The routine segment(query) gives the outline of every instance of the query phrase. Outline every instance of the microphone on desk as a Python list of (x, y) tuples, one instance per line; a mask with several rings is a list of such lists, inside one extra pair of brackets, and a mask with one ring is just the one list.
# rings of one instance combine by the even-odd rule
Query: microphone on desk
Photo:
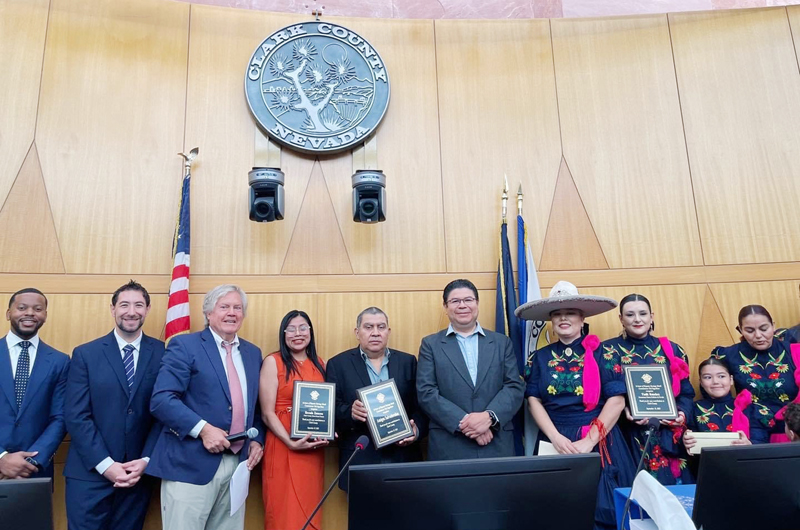
[(247, 439), (253, 439), (257, 437), (259, 433), (258, 429), (252, 427), (246, 431), (226, 436), (226, 440), (232, 443), (235, 442)]
[(343, 473), (348, 469), (351, 462), (357, 453), (367, 448), (370, 442), (369, 437), (365, 435), (361, 435), (355, 442), (355, 449), (353, 453), (344, 465), (339, 473), (330, 484), (325, 494), (300, 530), (306, 530), (315, 515), (329, 495)]

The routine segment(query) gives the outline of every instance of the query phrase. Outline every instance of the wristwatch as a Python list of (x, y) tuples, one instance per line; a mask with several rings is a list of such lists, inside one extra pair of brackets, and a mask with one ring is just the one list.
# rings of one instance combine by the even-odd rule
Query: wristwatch
[(485, 411), (489, 414), (492, 424), (491, 422), (490, 428), (495, 431), (499, 430), (500, 424), (499, 420), (495, 412), (491, 410), (487, 410)]

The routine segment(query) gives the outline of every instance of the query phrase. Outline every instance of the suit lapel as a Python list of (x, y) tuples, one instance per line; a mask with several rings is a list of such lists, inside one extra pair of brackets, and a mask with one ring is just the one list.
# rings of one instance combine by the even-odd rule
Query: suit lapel
[(497, 352), (497, 346), (494, 340), (490, 336), (485, 336), (478, 334), (478, 363), (477, 367), (478, 371), (476, 379), (476, 384), (475, 388), (478, 388), (483, 382)]
[(140, 347), (133, 385), (130, 392), (130, 400), (132, 400), (142, 381), (146, 373), (146, 369), (152, 357), (152, 353), (153, 345), (143, 333)]
[(202, 345), (204, 350), (208, 356), (211, 363), (216, 373), (228, 401), (232, 404), (230, 392), (230, 387), (217, 345), (209, 329), (207, 328), (201, 333)]
[(364, 388), (372, 384), (367, 371), (367, 368), (361, 356), (360, 352), (358, 348), (351, 351), (351, 355), (350, 358), (354, 369), (359, 378)]
[(442, 348), (445, 355), (453, 364), (460, 375), (471, 388), (474, 388), (474, 386), (465, 361), (457, 340), (455, 334), (445, 335), (442, 338)]
[(112, 369), (125, 393), (130, 394), (124, 367), (122, 360), (122, 353), (112, 331), (110, 334), (106, 336), (103, 342), (103, 352), (106, 360)]
[(16, 399), (14, 391), (14, 381), (10, 358), (10, 354), (5, 337), (1, 337), (0, 340), (0, 385), (9, 402), (14, 410), (17, 410)]
[(22, 404), (18, 413), (18, 417), (20, 417), (40, 386), (45, 382), (50, 371), (50, 366), (52, 362), (51, 356), (52, 354), (49, 348), (44, 342), (40, 340), (36, 356), (30, 376)]

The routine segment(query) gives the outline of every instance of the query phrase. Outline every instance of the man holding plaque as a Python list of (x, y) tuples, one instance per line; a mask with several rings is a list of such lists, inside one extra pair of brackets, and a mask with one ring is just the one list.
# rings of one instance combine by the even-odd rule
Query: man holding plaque
[[(362, 435), (369, 435), (372, 442), (354, 462), (361, 464), (409, 462), (422, 460), (418, 441), (427, 431), (428, 420), (417, 404), (416, 387), (417, 360), (413, 355), (387, 348), (390, 331), (387, 315), (378, 307), (369, 307), (358, 315), (355, 333), (359, 346), (336, 355), (327, 364), (326, 381), (336, 383), (336, 425), (339, 436), (339, 463), (340, 469), (355, 450), (355, 442)], [(368, 428), (368, 414), (365, 405), (359, 398), (358, 389), (393, 380), (413, 434), (381, 448), (376, 448), (378, 444)], [(339, 482), (340, 488), (347, 492), (348, 476), (345, 472)], [(388, 397), (390, 392), (381, 392)], [(388, 400), (395, 399), (389, 395)]]
[[(246, 315), (247, 298), (242, 289), (234, 285), (220, 285), (205, 295), (203, 306), (206, 328), (200, 332), (175, 336), (169, 342), (156, 380), (151, 401), (151, 412), (164, 426), (153, 450), (146, 473), (162, 478), (161, 493), (161, 511), (164, 530), (175, 530), (211, 528), (218, 530), (242, 530), (244, 526), (244, 505), (230, 515), (230, 481), (239, 464), (246, 461), (250, 470), (261, 460), (264, 437), (264, 427), (258, 412), (259, 377), (262, 358), (260, 348), (238, 337), (238, 332)], [(230, 442), (225, 437), (246, 431), (252, 427), (259, 429), (256, 439)]]
[(428, 456), (430, 460), (501, 457), (514, 456), (513, 428), (511, 420), (522, 404), (524, 389), (510, 338), (482, 328), (478, 322), (479, 302), (477, 289), (470, 280), (458, 279), (449, 283), (443, 291), (443, 306), (450, 322), (449, 328), (423, 338), (420, 348), (417, 381), (418, 400), (422, 409), (430, 417), (429, 447)]

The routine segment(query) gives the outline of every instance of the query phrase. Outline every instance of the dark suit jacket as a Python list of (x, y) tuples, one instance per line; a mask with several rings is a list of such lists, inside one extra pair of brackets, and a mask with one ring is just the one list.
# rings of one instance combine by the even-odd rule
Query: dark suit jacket
[[(473, 384), (455, 335), (446, 336), (446, 329), (422, 339), (420, 349), (417, 374), (417, 388), (420, 407), (430, 418), (428, 459), (436, 460), (514, 456), (514, 448), (512, 418), (523, 403), (524, 384), (520, 375), (511, 341), (508, 337), (485, 329), (486, 336), (479, 336), (477, 383)], [(493, 410), (499, 419), (500, 427), (488, 445), (482, 446), (458, 432), (458, 424), (467, 413)]]
[[(201, 419), (216, 427), (226, 430), (231, 426), (232, 406), (228, 381), (219, 351), (210, 330), (207, 328), (200, 332), (176, 336), (168, 344), (155, 385), (151, 401), (151, 412), (163, 425), (145, 473), (165, 479), (200, 485), (208, 484), (216, 473), (223, 454), (212, 454), (205, 449), (200, 438), (192, 438), (189, 433)], [(258, 408), (258, 386), (262, 357), (260, 348), (240, 338), (239, 346), (246, 375), (248, 409), (245, 420), (245, 429), (255, 426), (260, 432), (255, 441), (264, 444), (264, 426)], [(239, 454), (241, 462), (246, 460), (250, 446), (246, 442)]]
[(150, 413), (150, 399), (164, 352), (164, 343), (159, 340), (143, 335), (133, 385), (129, 390), (119, 346), (113, 332), (74, 349), (66, 390), (65, 418), (67, 429), (71, 436), (71, 442), (64, 473), (66, 477), (84, 480), (106, 481), (94, 468), (107, 457), (121, 463), (150, 455), (160, 429)]
[[(339, 470), (355, 450), (355, 442), (362, 435), (371, 436), (366, 422), (353, 421), (351, 414), (352, 404), (358, 397), (357, 389), (371, 385), (366, 366), (362, 358), (358, 347), (340, 353), (329, 360), (326, 366), (326, 381), (336, 383), (336, 429), (339, 436)], [(416, 391), (416, 378), (417, 360), (413, 355), (392, 349), (387, 366), (389, 377), (393, 379), (398, 389), (409, 419), (413, 419), (419, 431), (419, 439), (427, 434), (428, 419), (418, 406)], [(359, 455), (354, 458), (353, 464), (391, 463), (421, 461), (421, 455), (419, 440), (408, 446), (388, 445), (379, 450), (375, 450), (374, 441)], [(346, 472), (340, 479), (339, 486), (347, 492), (348, 476)]]
[(24, 398), (21, 407), (17, 409), (10, 356), (4, 336), (0, 340), (0, 387), (5, 398), (0, 398), (0, 452), (38, 451), (38, 455), (34, 458), (43, 466), (43, 470), (31, 477), (52, 477), (53, 473), (52, 459), (65, 434), (65, 428), (63, 415), (65, 390), (69, 366), (69, 357), (40, 341)]

